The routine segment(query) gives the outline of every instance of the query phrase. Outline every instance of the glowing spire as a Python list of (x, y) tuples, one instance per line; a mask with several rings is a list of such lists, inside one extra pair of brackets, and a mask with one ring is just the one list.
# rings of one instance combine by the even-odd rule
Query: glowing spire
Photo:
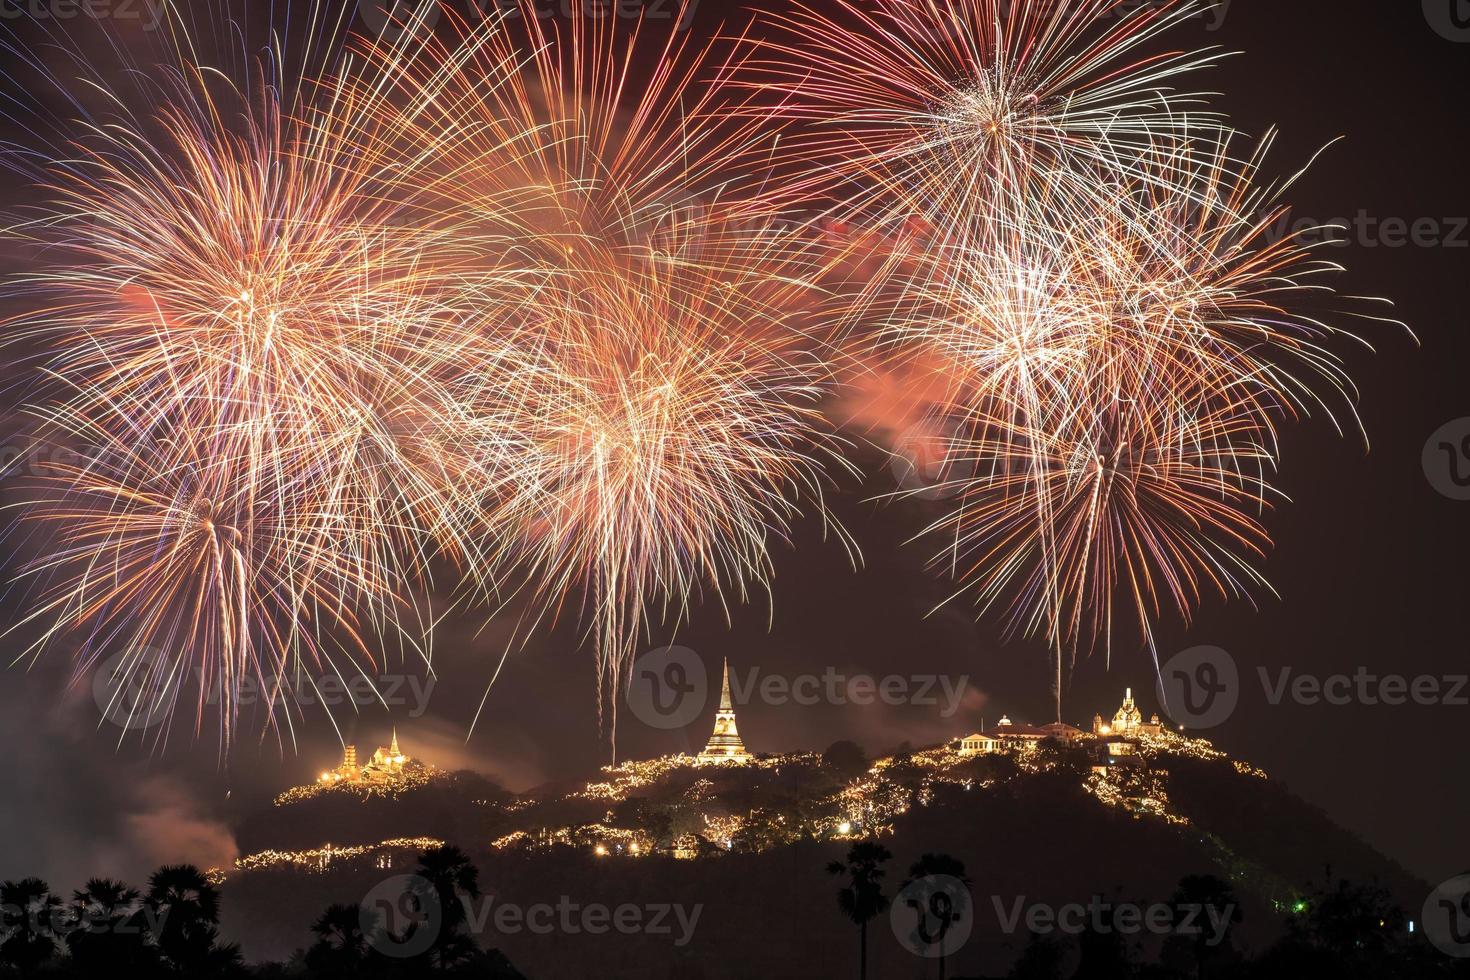
[(729, 679), (728, 660), (725, 660), (720, 704), (716, 717), (714, 730), (708, 743), (698, 757), (700, 762), (727, 762), (744, 763), (752, 761), (753, 757), (745, 748), (738, 732)]
[(726, 658), (724, 663), (722, 691), (719, 711), (723, 712), (733, 712), (733, 704), (730, 689), (728, 665), (728, 658)]

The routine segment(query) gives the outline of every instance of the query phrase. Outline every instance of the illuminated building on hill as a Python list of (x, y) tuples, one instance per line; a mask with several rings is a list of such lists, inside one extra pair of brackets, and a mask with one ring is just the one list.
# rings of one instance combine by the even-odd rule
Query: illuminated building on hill
[(1129, 688), (1126, 692), (1122, 705), (1115, 714), (1111, 724), (1105, 723), (1100, 714), (1095, 716), (1090, 734), (1068, 724), (1057, 722), (1038, 727), (1015, 723), (1005, 716), (995, 728), (965, 736), (959, 740), (958, 753), (966, 757), (1004, 752), (1029, 750), (1049, 738), (1067, 745), (1077, 745), (1095, 738), (1106, 745), (1113, 756), (1131, 755), (1136, 740), (1144, 736), (1159, 736), (1163, 728), (1157, 713), (1145, 723)]
[(738, 733), (736, 718), (730, 691), (728, 664), (726, 660), (724, 667), (721, 699), (713, 732), (705, 748), (696, 758), (699, 763), (727, 763), (746, 764), (755, 759), (746, 749)]
[(318, 781), (323, 784), (352, 783), (390, 783), (401, 778), (406, 764), (411, 760), (400, 751), (395, 728), (389, 748), (378, 747), (368, 763), (359, 766), (355, 744), (344, 746), (342, 761), (336, 769), (322, 774)]
[(1094, 717), (1093, 734), (1100, 736), (1134, 736), (1149, 735), (1156, 736), (1163, 730), (1159, 715), (1154, 714), (1148, 723), (1144, 723), (1129, 687), (1126, 691), (1124, 701), (1110, 724), (1105, 724), (1100, 714)]
[(961, 740), (960, 754), (966, 756), (1013, 750), (1026, 751), (1034, 748), (1052, 734), (1047, 730), (1023, 724), (1016, 724), (1008, 717), (1003, 716), (997, 726), (989, 731), (968, 736)]

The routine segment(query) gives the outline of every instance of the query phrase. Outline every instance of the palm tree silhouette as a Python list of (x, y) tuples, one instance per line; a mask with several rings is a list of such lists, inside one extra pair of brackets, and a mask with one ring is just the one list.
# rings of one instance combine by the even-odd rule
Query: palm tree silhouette
[(61, 904), (60, 899), (52, 895), (48, 884), (39, 878), (31, 877), (16, 881), (8, 880), (0, 883), (0, 906), (4, 911), (4, 921), (0, 925), (4, 938), (0, 943), (0, 961), (11, 964), (23, 975), (29, 974), (56, 954), (55, 919)]
[[(1179, 943), (1189, 948), (1195, 980), (1205, 980), (1214, 974), (1211, 968), (1216, 962), (1227, 958), (1232, 951), (1229, 942), (1228, 930), (1242, 920), (1237, 898), (1229, 882), (1214, 875), (1187, 875), (1180, 881), (1170, 904), (1176, 911), (1176, 926), (1183, 925), (1183, 916), (1192, 913), (1195, 919), (1193, 939), (1182, 931), (1176, 934)], [(1217, 936), (1207, 923), (1220, 923), (1225, 932)], [(1215, 918), (1206, 920), (1204, 910), (1208, 910)]]
[(141, 892), (120, 881), (94, 877), (83, 888), (74, 892), (70, 908), (72, 928), (65, 940), (74, 966), (85, 975), (100, 975), (104, 972), (143, 972), (157, 963), (155, 951), (146, 941), (147, 921), (140, 904)]
[(839, 907), (860, 929), (860, 980), (867, 980), (867, 923), (888, 908), (889, 900), (882, 892), (882, 879), (885, 874), (880, 865), (892, 858), (892, 854), (879, 843), (863, 842), (852, 845), (845, 862), (832, 862), (827, 866), (828, 873), (838, 876), (847, 875), (848, 881), (837, 893)]
[(151, 876), (145, 904), (155, 926), (154, 941), (165, 960), (176, 969), (191, 977), (214, 975), (228, 971), (242, 963), (239, 947), (233, 944), (218, 945), (218, 928), (220, 905), (219, 892), (201, 870), (191, 864), (163, 866)]
[(951, 855), (926, 853), (910, 867), (908, 880), (900, 887), (903, 891), (921, 880), (934, 878), (953, 879), (946, 882), (928, 898), (932, 907), (936, 899), (942, 899), (938, 907), (917, 909), (922, 917), (933, 913), (939, 918), (937, 938), (939, 949), (939, 979), (945, 980), (947, 952), (944, 939), (950, 928), (966, 914), (970, 904), (968, 887), (971, 883), (967, 876), (964, 863)]
[[(441, 926), (430, 951), (432, 963), (444, 970), (473, 958), (478, 951), (476, 943), (464, 930), (468, 913), (460, 895), (479, 898), (478, 869), (458, 846), (446, 845), (423, 852), (419, 857), (416, 875), (430, 888), (442, 914)], [(418, 895), (420, 901), (431, 901), (429, 894)]]
[(360, 973), (370, 953), (368, 939), (362, 927), (362, 907), (356, 903), (346, 904), (333, 904), (327, 908), (312, 926), (312, 932), (319, 938), (305, 954), (305, 965), (313, 975), (325, 977), (349, 977)]

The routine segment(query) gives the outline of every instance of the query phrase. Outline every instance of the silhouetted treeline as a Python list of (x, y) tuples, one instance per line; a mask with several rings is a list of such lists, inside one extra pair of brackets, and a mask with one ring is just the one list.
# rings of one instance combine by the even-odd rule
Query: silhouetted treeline
[[(191, 865), (165, 866), (152, 875), (145, 890), (109, 879), (93, 879), (67, 900), (37, 877), (0, 883), (0, 977), (158, 978), (162, 980), (291, 976), (310, 978), (461, 976), (498, 980), (525, 980), (500, 953), (481, 949), (468, 932), (462, 896), (478, 896), (478, 871), (458, 847), (441, 847), (422, 853), (404, 894), (385, 896), (388, 908), (381, 911), (355, 904), (331, 905), (310, 927), (317, 940), (286, 963), (246, 966), (239, 946), (219, 941), (220, 891), (201, 870)], [(417, 922), (410, 910), (433, 903), (436, 915)], [(406, 913), (402, 923), (385, 922), (385, 914)], [(419, 943), (413, 934), (419, 928), (429, 929)]]
[[(1163, 906), (1172, 913), (1156, 953), (1146, 957), (1127, 931), (1090, 921), (1075, 935), (1060, 929), (1031, 935), (1006, 980), (1313, 980), (1428, 980), (1432, 978), (1470, 978), (1470, 959), (1453, 958), (1432, 945), (1384, 888), (1337, 880), (1326, 886), (1308, 886), (1282, 911), (1283, 937), (1253, 957), (1239, 947), (1233, 928), (1242, 920), (1241, 903), (1228, 882), (1211, 874), (1185, 876)], [(867, 977), (867, 923), (893, 902), (905, 898), (915, 906), (914, 893), (887, 894), (883, 883), (891, 853), (878, 843), (855, 843), (844, 862), (834, 862), (827, 870), (845, 879), (836, 894), (838, 910), (861, 929), (857, 976)], [(927, 854), (910, 868), (908, 882), (936, 875), (968, 893), (970, 883), (963, 863), (946, 854)], [(937, 906), (926, 906), (924, 938), (935, 946), (927, 954), (938, 960), (938, 976), (945, 978), (942, 940), (950, 924), (933, 921)], [(946, 898), (945, 909), (957, 906)]]
[[(247, 965), (238, 946), (220, 941), (221, 892), (208, 876), (189, 864), (160, 868), (141, 889), (111, 879), (94, 879), (67, 898), (36, 877), (0, 883), (0, 977), (226, 978), (230, 977), (377, 978), (465, 976), (495, 980), (526, 980), (502, 953), (482, 948), (466, 914), (480, 895), (479, 869), (462, 850), (448, 845), (421, 853), (399, 893), (366, 895), (363, 903), (331, 904), (309, 926), (314, 941), (283, 963)], [(1303, 888), (1295, 901), (1277, 910), (1279, 938), (1262, 950), (1243, 950), (1235, 931), (1243, 907), (1229, 882), (1212, 874), (1188, 875), (1160, 903), (1182, 915), (1189, 909), (1212, 909), (1218, 930), (1171, 932), (1151, 943), (1108, 928), (1029, 936), (1021, 927), (1009, 980), (1280, 980), (1327, 977), (1337, 980), (1423, 980), (1470, 977), (1470, 960), (1453, 959), (1433, 947), (1384, 888), (1339, 880)], [(854, 926), (852, 967), (832, 963), (823, 980), (867, 971), (871, 926), (893, 904), (914, 903), (908, 886), (936, 876), (963, 886), (965, 902), (944, 901), (942, 908), (974, 912), (983, 885), (973, 885), (962, 861), (944, 853), (925, 853), (908, 868), (907, 876), (888, 884), (885, 866), (894, 856), (879, 843), (859, 842), (827, 871), (840, 880), (832, 914), (845, 916)], [(895, 960), (890, 950), (877, 976), (888, 977), (900, 963), (906, 976), (956, 976), (945, 967), (964, 958), (962, 948), (935, 960)], [(704, 976), (686, 960), (679, 969), (648, 961), (641, 976)], [(739, 967), (728, 960), (709, 972)], [(781, 942), (775, 931), (761, 942)]]

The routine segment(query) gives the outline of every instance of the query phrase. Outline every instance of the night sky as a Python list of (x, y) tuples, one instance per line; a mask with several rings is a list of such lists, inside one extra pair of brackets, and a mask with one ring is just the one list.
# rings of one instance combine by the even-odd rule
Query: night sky
[[(1278, 484), (1288, 499), (1268, 521), (1276, 546), (1262, 568), (1281, 597), (1260, 596), (1260, 607), (1207, 601), (1188, 630), (1169, 623), (1158, 634), (1163, 656), (1203, 643), (1229, 650), (1244, 677), (1240, 708), (1208, 736), (1233, 755), (1252, 761), (1430, 883), (1470, 868), (1463, 830), (1470, 795), (1462, 764), (1470, 727), (1470, 704), (1425, 706), (1269, 704), (1257, 668), (1321, 676), (1356, 673), (1451, 676), (1470, 672), (1463, 621), (1470, 584), (1470, 505), (1438, 494), (1420, 463), (1426, 440), (1446, 422), (1470, 415), (1470, 343), (1463, 299), (1470, 268), (1466, 159), (1470, 141), (1470, 26), (1451, 40), (1435, 29), (1462, 0), (1231, 0), (1223, 14), (1172, 35), (1172, 43), (1243, 51), (1195, 80), (1247, 134), (1282, 129), (1267, 168), (1288, 175), (1337, 138), (1290, 194), (1297, 215), (1327, 221), (1366, 214), (1374, 224), (1328, 254), (1349, 270), (1334, 283), (1343, 294), (1388, 297), (1420, 341), (1391, 326), (1359, 325), (1376, 354), (1342, 346), (1359, 387), (1367, 442), (1318, 418), (1289, 429)], [(854, 572), (844, 549), (813, 519), (798, 526), (793, 549), (777, 548), (773, 604), (737, 609), (729, 629), (719, 606), (706, 602), (679, 636), (655, 635), (652, 648), (674, 640), (699, 652), (711, 672), (727, 656), (735, 669), (773, 674), (940, 674), (969, 683), (962, 711), (946, 719), (936, 707), (742, 705), (741, 732), (752, 751), (818, 750), (846, 737), (874, 752), (958, 736), (1007, 715), (1039, 724), (1051, 720), (1050, 666), (1040, 644), (1004, 640), (998, 620), (975, 622), (964, 603), (930, 614), (949, 589), (924, 569), (925, 547), (903, 545), (935, 512), (924, 501), (871, 502), (895, 486), (882, 454), (875, 448), (856, 457), (869, 477), (842, 483), (833, 510), (862, 546), (864, 565)], [(98, 721), (89, 689), (66, 690), (65, 651), (0, 675), (0, 738), (8, 771), (0, 814), (0, 879), (35, 873), (68, 891), (92, 873), (138, 878), (166, 859), (221, 864), (233, 857), (229, 822), (337, 761), (338, 734), (322, 713), (309, 709), (292, 745), (246, 739), (224, 763), (209, 733), (195, 745), (182, 721), (162, 753)], [(608, 758), (596, 719), (593, 663), (573, 621), (513, 651), (469, 740), (467, 730), (511, 631), (513, 612), (487, 624), (478, 616), (453, 617), (435, 638), (436, 681), (425, 714), (338, 711), (344, 736), (370, 751), (396, 724), (405, 751), (445, 766), (477, 768), (516, 789), (587, 773)], [(1075, 666), (1062, 713), (1074, 725), (1115, 710), (1125, 686), (1136, 688), (1145, 714), (1157, 710), (1151, 660), (1141, 648), (1121, 644)], [(713, 706), (684, 732), (656, 731), (625, 715), (619, 741), (624, 758), (698, 749), (707, 735)], [(1385, 245), (1382, 221), (1434, 219), (1442, 245)], [(711, 30), (733, 7), (706, 0), (692, 29)], [(17, 618), (26, 600), (12, 590), (3, 607)]]

